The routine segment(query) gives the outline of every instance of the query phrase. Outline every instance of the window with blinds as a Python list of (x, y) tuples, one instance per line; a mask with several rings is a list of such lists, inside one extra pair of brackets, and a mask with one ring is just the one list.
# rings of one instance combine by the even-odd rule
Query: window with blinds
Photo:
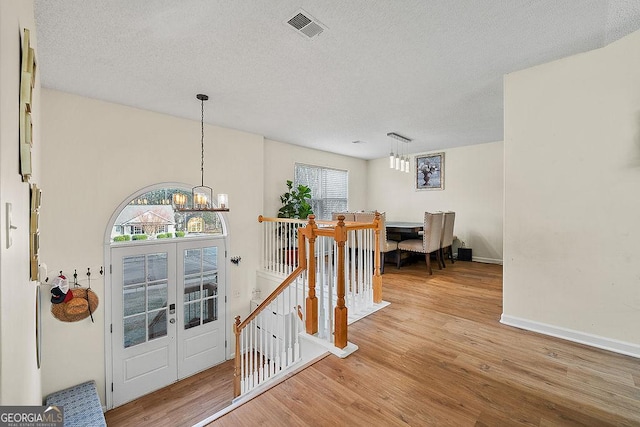
[(303, 164), (295, 164), (295, 168), (294, 185), (307, 185), (311, 190), (312, 197), (310, 203), (317, 219), (330, 220), (332, 212), (343, 212), (348, 210), (348, 171)]

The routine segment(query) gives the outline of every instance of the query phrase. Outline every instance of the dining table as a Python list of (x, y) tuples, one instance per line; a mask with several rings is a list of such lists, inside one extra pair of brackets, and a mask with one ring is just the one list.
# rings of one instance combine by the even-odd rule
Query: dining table
[(423, 222), (392, 221), (387, 221), (385, 225), (386, 227), (387, 234), (391, 233), (404, 234), (414, 235), (423, 230)]
[[(423, 230), (424, 222), (394, 221), (386, 221), (385, 226), (387, 234), (387, 239), (390, 240), (400, 241), (410, 239), (422, 239), (422, 236), (418, 234)], [(411, 258), (411, 254), (408, 252), (395, 251), (384, 255), (389, 258), (389, 260), (394, 262), (399, 268), (403, 262)]]

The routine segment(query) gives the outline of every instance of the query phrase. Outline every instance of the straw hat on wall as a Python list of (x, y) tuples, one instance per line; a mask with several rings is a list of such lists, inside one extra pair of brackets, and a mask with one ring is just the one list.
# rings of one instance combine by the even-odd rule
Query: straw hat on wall
[(73, 298), (68, 302), (56, 304), (52, 304), (51, 311), (54, 317), (61, 321), (68, 322), (74, 322), (82, 320), (94, 313), (98, 306), (98, 297), (92, 289), (82, 288), (73, 288)]

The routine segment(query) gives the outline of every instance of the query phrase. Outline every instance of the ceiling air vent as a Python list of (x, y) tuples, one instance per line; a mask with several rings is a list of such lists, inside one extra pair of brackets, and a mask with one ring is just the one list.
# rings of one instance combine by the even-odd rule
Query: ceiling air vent
[(319, 35), (327, 28), (304, 10), (301, 9), (286, 21), (286, 24), (293, 28), (296, 32), (305, 38), (310, 39)]

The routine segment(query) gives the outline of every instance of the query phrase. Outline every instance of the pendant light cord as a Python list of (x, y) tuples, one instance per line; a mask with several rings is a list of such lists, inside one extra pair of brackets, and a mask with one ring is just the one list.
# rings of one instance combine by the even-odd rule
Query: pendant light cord
[(201, 186), (204, 186), (204, 99), (201, 99)]

